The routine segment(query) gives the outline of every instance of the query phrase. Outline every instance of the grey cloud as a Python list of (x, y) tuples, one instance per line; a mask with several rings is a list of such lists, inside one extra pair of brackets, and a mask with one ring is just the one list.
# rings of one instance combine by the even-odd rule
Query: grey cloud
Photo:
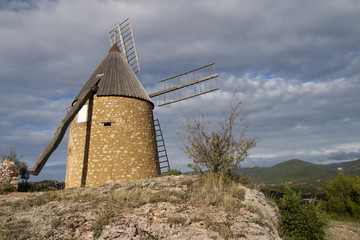
[(359, 151), (355, 152), (346, 152), (342, 150), (337, 151), (339, 152), (334, 152), (329, 155), (328, 159), (333, 160), (349, 160), (360, 159), (360, 148)]
[[(131, 18), (142, 71), (137, 75), (145, 87), (151, 92), (156, 90), (156, 81), (215, 61), (219, 73), (220, 91), (164, 107), (156, 107), (154, 113), (161, 121), (171, 162), (184, 171), (189, 160), (179, 149), (180, 141), (175, 132), (181, 131), (181, 114), (196, 115), (198, 109), (208, 113), (211, 120), (215, 122), (220, 118), (219, 109), (227, 109), (233, 91), (236, 87), (245, 106), (244, 110), (251, 125), (248, 133), (260, 137), (261, 141), (251, 154), (258, 164), (269, 165), (283, 159), (297, 156), (316, 161), (326, 160), (332, 149), (343, 149), (347, 153), (359, 149), (360, 140), (355, 130), (360, 129), (359, 88), (360, 71), (360, 30), (355, 23), (360, 21), (360, 5), (355, 1), (248, 1), (185, 1), (173, 2), (156, 0), (152, 1), (56, 1), (39, 0), (35, 1), (0, 1), (0, 77), (1, 81), (0, 96), (0, 153), (12, 147), (23, 155), (32, 164), (51, 138), (56, 127), (66, 113), (65, 109), (70, 103), (109, 49), (109, 42), (106, 35), (116, 21)], [(67, 140), (66, 136), (49, 161), (52, 171), (66, 162), (66, 150)], [(352, 147), (339, 148), (339, 145), (348, 145)]]

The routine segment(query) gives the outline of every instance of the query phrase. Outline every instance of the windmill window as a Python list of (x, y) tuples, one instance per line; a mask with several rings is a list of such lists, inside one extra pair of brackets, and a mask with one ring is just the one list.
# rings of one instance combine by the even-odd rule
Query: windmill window
[(87, 121), (88, 113), (87, 115), (88, 109), (88, 105), (84, 105), (81, 109), (78, 114), (77, 123), (85, 122)]
[(111, 121), (106, 121), (108, 122), (103, 122), (103, 126), (111, 126), (112, 121), (111, 123)]

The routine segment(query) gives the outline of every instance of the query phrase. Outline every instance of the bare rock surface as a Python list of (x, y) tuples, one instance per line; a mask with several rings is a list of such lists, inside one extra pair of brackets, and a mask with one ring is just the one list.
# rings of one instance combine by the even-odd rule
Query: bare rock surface
[[(213, 193), (207, 193), (197, 176), (181, 176), (171, 176), (112, 184), (94, 188), (70, 189), (52, 192), (42, 192), (23, 195), (21, 199), (0, 198), (0, 239), (162, 239), (174, 239), (178, 240), (193, 239), (280, 239), (277, 231), (278, 215), (275, 205), (268, 203), (262, 193), (254, 189), (250, 189), (240, 185), (236, 186), (230, 191), (220, 190)], [(217, 193), (220, 198), (213, 198)], [(238, 195), (238, 199), (230, 198)]]

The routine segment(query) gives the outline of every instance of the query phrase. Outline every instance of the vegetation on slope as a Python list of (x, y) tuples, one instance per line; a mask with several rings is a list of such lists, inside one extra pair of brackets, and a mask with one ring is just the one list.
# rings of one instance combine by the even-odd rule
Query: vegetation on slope
[(296, 159), (292, 159), (294, 160), (289, 160), (278, 164), (270, 168), (266, 169), (263, 173), (259, 178), (261, 182), (272, 183), (297, 182), (307, 181), (328, 180), (336, 176), (336, 171), (327, 168), (323, 166), (303, 161)]
[(333, 164), (323, 165), (330, 169), (336, 171), (339, 169), (337, 168), (341, 168), (345, 175), (360, 175), (360, 159), (357, 160), (348, 162), (345, 162)]
[(330, 182), (326, 189), (326, 200), (323, 204), (324, 209), (331, 214), (333, 218), (337, 219), (341, 219), (356, 220), (354, 221), (360, 220), (360, 180), (359, 176), (347, 176), (341, 171), (336, 178)]

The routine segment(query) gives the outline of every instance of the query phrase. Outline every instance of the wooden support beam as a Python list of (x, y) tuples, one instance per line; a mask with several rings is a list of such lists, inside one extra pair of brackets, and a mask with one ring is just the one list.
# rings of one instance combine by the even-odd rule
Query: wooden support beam
[(71, 122), (79, 111), (89, 98), (95, 94), (97, 90), (97, 86), (103, 74), (98, 74), (96, 78), (95, 84), (86, 91), (81, 95), (76, 103), (66, 115), (57, 128), (55, 132), (54, 136), (52, 140), (43, 151), (30, 171), (31, 175), (38, 175), (47, 161), (51, 155), (56, 149), (65, 135), (67, 129)]

